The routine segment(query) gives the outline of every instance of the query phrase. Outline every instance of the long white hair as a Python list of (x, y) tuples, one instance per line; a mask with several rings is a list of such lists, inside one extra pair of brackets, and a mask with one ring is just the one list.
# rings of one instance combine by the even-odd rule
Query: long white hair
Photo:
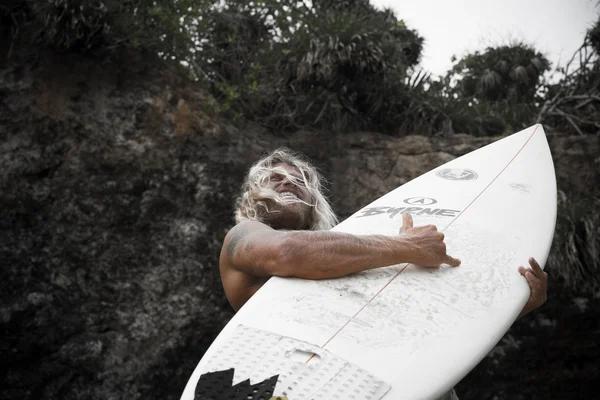
[[(235, 219), (237, 223), (247, 220), (263, 222), (261, 216), (265, 214), (259, 211), (259, 206), (268, 212), (268, 208), (263, 199), (271, 199), (281, 204), (281, 199), (275, 191), (267, 188), (266, 184), (274, 173), (283, 175), (293, 183), (304, 185), (311, 197), (310, 204), (298, 199), (297, 201), (311, 206), (309, 225), (309, 230), (328, 230), (335, 226), (338, 220), (323, 192), (322, 182), (323, 178), (314, 166), (309, 163), (306, 159), (286, 148), (279, 148), (255, 163), (250, 169), (242, 185), (241, 195), (236, 202)], [(274, 165), (283, 162), (297, 168), (302, 176), (302, 180), (290, 174), (284, 169)]]

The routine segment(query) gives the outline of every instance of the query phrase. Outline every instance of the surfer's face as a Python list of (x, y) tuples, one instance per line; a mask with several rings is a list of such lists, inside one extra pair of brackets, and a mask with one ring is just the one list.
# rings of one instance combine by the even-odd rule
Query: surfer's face
[(272, 173), (266, 186), (276, 192), (280, 195), (281, 202), (272, 201), (267, 200), (270, 212), (264, 216), (265, 221), (272, 227), (276, 229), (308, 229), (310, 213), (312, 207), (297, 200), (300, 200), (307, 203), (311, 203), (311, 196), (306, 187), (302, 184), (303, 180), (300, 171), (296, 168), (286, 163), (277, 163), (273, 166), (282, 168), (288, 173), (294, 177), (298, 178), (298, 182), (292, 182), (287, 176), (277, 173)]
[(305, 202), (310, 202), (311, 197), (307, 189), (304, 185), (302, 176), (298, 169), (286, 163), (281, 162), (274, 164), (274, 167), (278, 167), (284, 169), (289, 174), (297, 179), (297, 182), (290, 181), (284, 174), (274, 173), (269, 177), (268, 187), (280, 194), (286, 193), (288, 195), (292, 195)]

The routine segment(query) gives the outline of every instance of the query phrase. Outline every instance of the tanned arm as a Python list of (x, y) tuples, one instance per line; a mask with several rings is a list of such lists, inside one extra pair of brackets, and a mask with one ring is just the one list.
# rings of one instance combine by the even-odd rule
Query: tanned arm
[(327, 231), (277, 231), (259, 222), (247, 221), (234, 226), (226, 237), (220, 259), (235, 269), (257, 277), (267, 278), (271, 276), (290, 276), (308, 279), (323, 279), (336, 278), (366, 270), (401, 263), (410, 262), (425, 266), (435, 266), (445, 263), (458, 266), (461, 262), (447, 255), (442, 233), (438, 232), (434, 226), (412, 228), (412, 218), (407, 214), (403, 228), (397, 238), (381, 235), (356, 235)]
[(295, 277), (307, 279), (320, 279), (337, 278), (370, 269), (408, 262), (423, 266), (436, 266), (442, 263), (458, 266), (460, 261), (447, 255), (443, 235), (432, 225), (413, 228), (413, 222), (410, 215), (405, 215), (403, 225), (397, 237), (392, 237), (381, 235), (367, 235), (361, 236), (337, 232), (323, 231), (285, 231), (275, 230), (264, 224), (252, 221), (245, 221), (232, 228), (226, 236), (220, 257), (220, 270), (224, 289), (233, 308), (237, 310), (272, 276)]

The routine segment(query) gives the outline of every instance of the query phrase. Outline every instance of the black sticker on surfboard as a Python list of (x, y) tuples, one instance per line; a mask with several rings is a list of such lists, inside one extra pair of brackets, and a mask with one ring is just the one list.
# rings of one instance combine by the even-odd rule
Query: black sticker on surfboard
[(232, 386), (234, 374), (234, 369), (232, 369), (203, 374), (198, 381), (195, 392), (194, 400), (262, 400), (271, 399), (279, 376), (275, 375), (261, 382), (251, 385), (248, 379)]

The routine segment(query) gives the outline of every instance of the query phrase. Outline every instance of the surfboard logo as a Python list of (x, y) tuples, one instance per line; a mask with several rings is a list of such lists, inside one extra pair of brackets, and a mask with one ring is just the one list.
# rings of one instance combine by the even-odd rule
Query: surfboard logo
[(376, 207), (368, 207), (359, 211), (363, 215), (357, 215), (356, 218), (365, 217), (369, 217), (379, 215), (387, 214), (391, 220), (395, 218), (395, 217), (404, 213), (408, 213), (419, 216), (442, 217), (456, 217), (460, 214), (460, 210), (455, 210), (435, 208), (413, 207), (399, 207), (380, 206)]
[(520, 183), (509, 183), (509, 185), (513, 190), (518, 191), (524, 193), (531, 193), (531, 185), (524, 184)]
[(445, 168), (436, 172), (436, 176), (449, 180), (474, 180), (478, 178), (478, 174), (474, 171), (468, 169), (450, 168)]
[(423, 205), (423, 206), (436, 204), (437, 202), (438, 201), (432, 198), (422, 197), (412, 197), (410, 198), (404, 199), (403, 202), (410, 205)]

